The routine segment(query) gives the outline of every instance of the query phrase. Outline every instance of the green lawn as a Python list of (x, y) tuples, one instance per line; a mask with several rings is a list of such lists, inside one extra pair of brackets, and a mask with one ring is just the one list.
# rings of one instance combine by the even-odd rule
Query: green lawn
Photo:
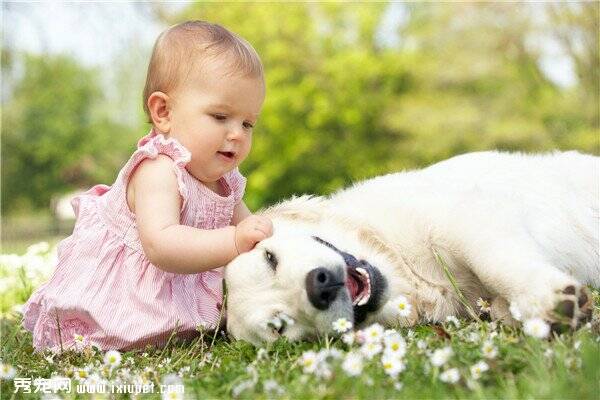
[[(406, 369), (395, 378), (387, 376), (381, 367), (379, 355), (366, 362), (363, 371), (357, 376), (348, 376), (338, 360), (329, 360), (330, 376), (304, 372), (298, 360), (307, 350), (338, 349), (344, 354), (350, 348), (338, 339), (322, 340), (317, 343), (288, 343), (282, 340), (261, 351), (247, 343), (231, 341), (219, 334), (200, 332), (198, 338), (188, 344), (173, 340), (166, 348), (124, 353), (120, 365), (111, 372), (104, 367), (103, 354), (95, 349), (80, 354), (69, 350), (50, 359), (48, 354), (35, 354), (32, 349), (31, 336), (19, 326), (19, 320), (2, 320), (2, 361), (16, 367), (16, 377), (49, 377), (54, 374), (70, 377), (96, 374), (114, 382), (125, 379), (153, 382), (158, 386), (165, 378), (173, 379), (172, 373), (180, 374), (185, 385), (185, 398), (268, 398), (272, 397), (337, 399), (342, 398), (513, 398), (598, 399), (600, 360), (598, 335), (586, 329), (548, 341), (527, 337), (520, 332), (505, 328), (491, 329), (489, 323), (464, 325), (459, 328), (445, 325), (451, 339), (443, 338), (430, 327), (421, 327), (411, 333), (405, 329), (401, 330), (408, 343), (408, 350), (404, 358)], [(451, 345), (454, 354), (442, 368), (431, 367), (427, 351)], [(489, 338), (491, 332), (499, 332), (492, 340), (498, 351), (494, 359), (482, 358), (482, 341)], [(458, 367), (460, 379), (456, 384), (444, 383), (439, 379), (441, 370)], [(490, 368), (484, 372), (479, 380), (470, 382), (470, 366), (483, 359)], [(25, 398), (21, 393), (13, 394), (13, 381), (2, 382), (2, 398)], [(472, 332), (479, 332), (481, 339), (473, 342), (466, 340)], [(419, 349), (416, 343), (420, 340), (426, 341), (427, 349)]]

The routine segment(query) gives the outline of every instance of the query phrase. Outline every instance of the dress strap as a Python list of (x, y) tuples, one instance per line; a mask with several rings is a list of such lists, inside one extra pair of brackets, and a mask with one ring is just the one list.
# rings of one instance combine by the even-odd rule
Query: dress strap
[(166, 138), (161, 134), (157, 134), (153, 129), (149, 134), (140, 139), (138, 143), (138, 149), (135, 151), (126, 165), (122, 170), (120, 178), (126, 187), (131, 176), (140, 163), (147, 158), (154, 159), (160, 154), (168, 155), (173, 161), (173, 167), (178, 183), (178, 187), (182, 200), (182, 211), (187, 204), (188, 190), (185, 177), (188, 173), (185, 168), (186, 164), (191, 160), (191, 155), (187, 149), (174, 138)]

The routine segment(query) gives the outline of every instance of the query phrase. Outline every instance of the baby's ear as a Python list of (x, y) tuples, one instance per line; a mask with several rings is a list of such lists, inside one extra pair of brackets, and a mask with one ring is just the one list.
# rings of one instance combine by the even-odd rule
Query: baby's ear
[(151, 94), (147, 100), (147, 104), (151, 119), (153, 124), (160, 132), (168, 134), (170, 131), (171, 126), (170, 115), (170, 97), (163, 92), (157, 91)]

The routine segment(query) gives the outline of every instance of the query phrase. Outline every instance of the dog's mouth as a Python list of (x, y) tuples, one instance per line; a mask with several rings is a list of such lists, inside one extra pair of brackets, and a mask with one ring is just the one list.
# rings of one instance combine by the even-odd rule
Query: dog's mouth
[(346, 281), (346, 285), (352, 301), (355, 326), (363, 322), (369, 313), (377, 311), (380, 307), (382, 303), (382, 299), (387, 289), (387, 282), (379, 270), (364, 260), (358, 260), (352, 256), (345, 253), (346, 269), (347, 274)]
[(371, 296), (371, 282), (369, 274), (365, 268), (361, 267), (354, 267), (347, 264), (346, 287), (349, 292), (353, 306), (362, 306), (368, 303)]

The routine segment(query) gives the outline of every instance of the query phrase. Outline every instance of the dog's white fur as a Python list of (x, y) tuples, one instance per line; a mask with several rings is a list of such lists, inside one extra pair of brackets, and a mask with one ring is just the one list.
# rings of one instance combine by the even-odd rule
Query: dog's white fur
[[(433, 254), (438, 253), (454, 275), (461, 291), (473, 308), (479, 297), (493, 300), (492, 317), (511, 322), (507, 304), (515, 304), (525, 318), (539, 316), (553, 322), (553, 310), (560, 301), (571, 298), (576, 303), (582, 285), (600, 286), (599, 243), (599, 158), (574, 152), (533, 155), (483, 152), (461, 155), (420, 170), (387, 175), (361, 182), (328, 198), (303, 196), (286, 201), (262, 212), (274, 221), (274, 235), (258, 244), (255, 249), (236, 258), (225, 268), (228, 293), (227, 326), (234, 337), (257, 343), (276, 339), (279, 335), (265, 323), (283, 311), (297, 322), (282, 333), (292, 340), (331, 330), (331, 323), (341, 317), (353, 319), (346, 294), (326, 310), (318, 310), (309, 302), (304, 285), (306, 274), (316, 267), (335, 268), (345, 264), (340, 254), (314, 240), (311, 236), (318, 236), (347, 252), (376, 266), (387, 279), (388, 285), (381, 308), (367, 317), (366, 323), (411, 325), (429, 321), (442, 321), (449, 315), (467, 316), (467, 312)], [(399, 295), (405, 295), (414, 306), (409, 317), (399, 319), (390, 302)], [(272, 269), (264, 256), (267, 250), (277, 257), (277, 268)], [(562, 292), (571, 285), (578, 289), (575, 295)]]

